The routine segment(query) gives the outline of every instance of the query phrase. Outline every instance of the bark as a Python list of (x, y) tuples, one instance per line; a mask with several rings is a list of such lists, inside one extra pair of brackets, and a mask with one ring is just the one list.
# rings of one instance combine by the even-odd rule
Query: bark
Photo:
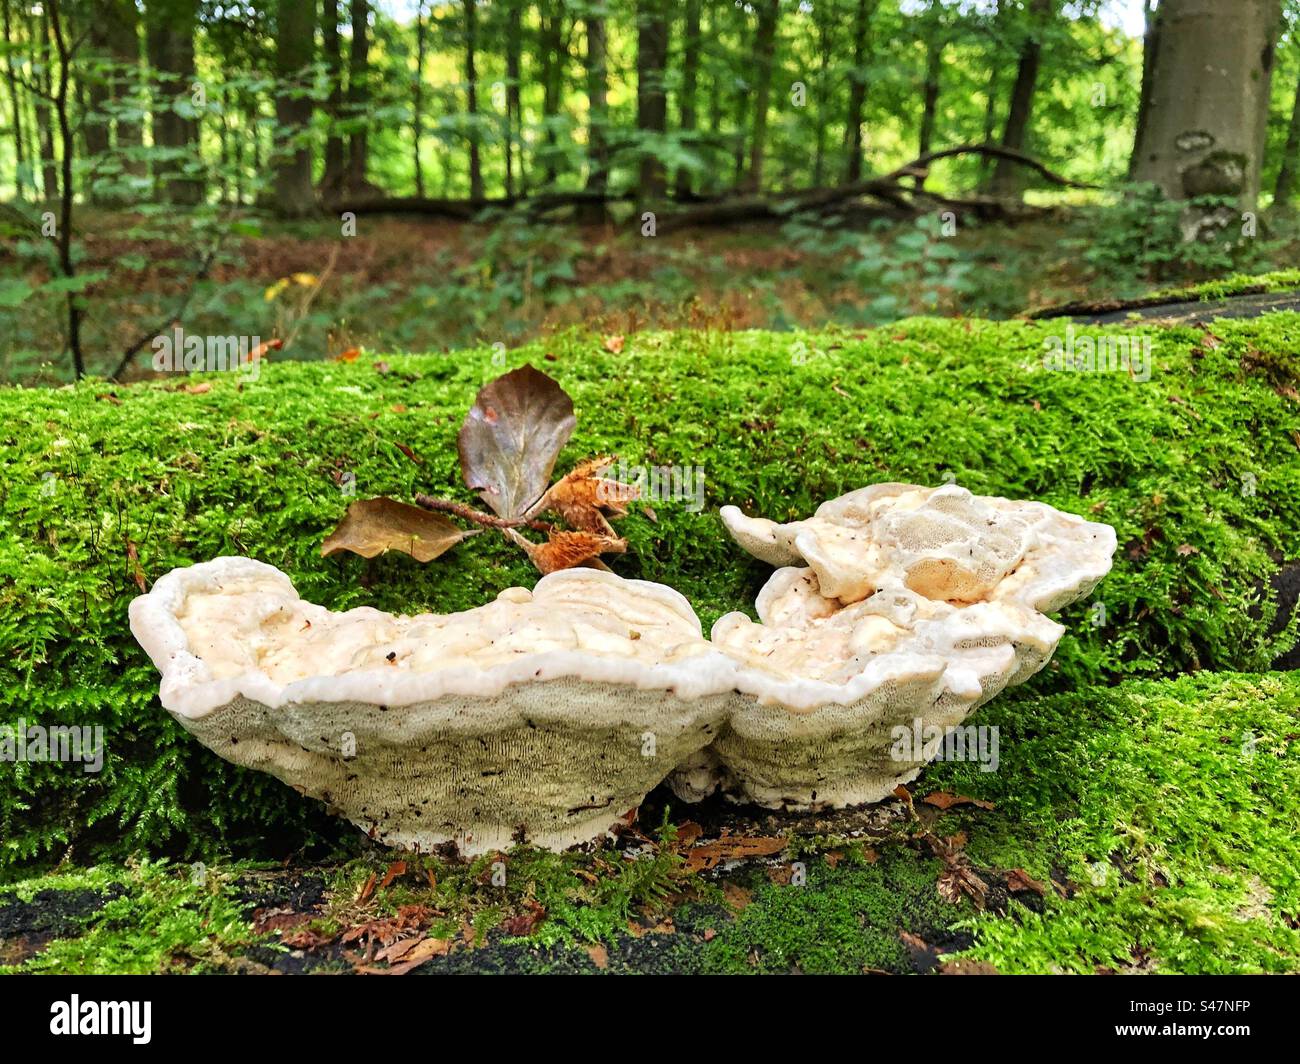
[[(685, 19), (683, 33), (682, 85), (678, 102), (679, 112), (679, 126), (683, 134), (693, 134), (697, 126), (697, 98), (701, 39), (701, 0), (686, 0)], [(676, 181), (676, 194), (679, 199), (689, 198), (692, 190), (691, 176), (687, 168), (683, 167), (678, 170)]]
[(943, 56), (946, 44), (945, 31), (939, 20), (942, 12), (935, 0), (931, 0), (926, 16), (926, 34), (927, 44), (926, 67), (923, 89), (923, 104), (918, 136), (918, 155), (924, 156), (931, 150), (937, 117), (937, 106), (940, 93)]
[(1143, 49), (1143, 62), (1139, 104), (1135, 127), (1134, 144), (1128, 167), (1128, 179), (1133, 179), (1137, 162), (1142, 153), (1147, 121), (1150, 109), (1150, 100), (1153, 70), (1159, 47), (1159, 33), (1162, 11), (1158, 6), (1158, 0), (1143, 0), (1145, 27)]
[(658, 141), (666, 129), (666, 96), (664, 78), (668, 43), (667, 0), (637, 0), (637, 128), (642, 136), (639, 187), (642, 202), (649, 202), (662, 199), (666, 186), (664, 168), (657, 155), (658, 143), (648, 150), (645, 140)]
[[(74, 195), (73, 176), (74, 135), (69, 116), (69, 86), (75, 45), (69, 39), (70, 30), (58, 0), (46, 0), (46, 23), (54, 47), (53, 56), (58, 68), (58, 81), (53, 93), (53, 108), (58, 127), (61, 144), (61, 165), (62, 175), (57, 249), (62, 275), (70, 281), (77, 275), (72, 253)], [(73, 358), (75, 377), (79, 379), (84, 376), (85, 368), (80, 336), (82, 313), (80, 296), (71, 290), (66, 295), (67, 319), (67, 344)]]
[(505, 40), (506, 48), (506, 122), (507, 132), (505, 152), (505, 176), (507, 197), (515, 193), (514, 162), (518, 158), (519, 171), (518, 178), (521, 189), (526, 187), (523, 156), (518, 147), (522, 123), (521, 94), (522, 8), (522, 0), (508, 0)]
[[(156, 147), (183, 151), (197, 158), (199, 151), (199, 122), (176, 111), (174, 104), (191, 96), (196, 78), (194, 51), (194, 36), (197, 18), (197, 0), (148, 0), (146, 8), (146, 44), (150, 66), (156, 71), (160, 81), (154, 98), (153, 117), (153, 142)], [(202, 200), (204, 192), (202, 178), (184, 173), (181, 159), (160, 159), (154, 167), (159, 193), (165, 201), (181, 204), (195, 204)]]
[[(1002, 147), (1015, 151), (1023, 151), (1031, 118), (1041, 64), (1043, 31), (1054, 12), (1055, 0), (1031, 0), (1028, 9), (1029, 24), (1025, 38), (1021, 46), (1008, 114), (1001, 141)], [(997, 198), (1020, 198), (1020, 174), (1008, 160), (1003, 158), (996, 164), (991, 183), (991, 192)]]
[(320, 189), (323, 196), (331, 197), (342, 187), (346, 168), (346, 154), (344, 141), (337, 131), (337, 125), (342, 116), (344, 97), (344, 75), (339, 28), (339, 0), (322, 0), (321, 10), (322, 28), (322, 56), (328, 73), (330, 89), (325, 109), (329, 119), (329, 129), (324, 147), (324, 158)]
[[(609, 151), (606, 135), (608, 116), (607, 92), (608, 87), (606, 26), (604, 17), (590, 14), (585, 20), (587, 44), (586, 63), (587, 91), (589, 104), (588, 135), (588, 171), (585, 188), (593, 194), (603, 194), (607, 186), (609, 163)], [(589, 205), (584, 212), (584, 219), (591, 223), (603, 222), (605, 215), (603, 202)]]
[(347, 103), (349, 118), (362, 120), (358, 128), (348, 137), (345, 185), (350, 193), (355, 194), (366, 190), (369, 186), (366, 176), (368, 165), (368, 141), (367, 126), (364, 120), (369, 98), (369, 37), (368, 22), (370, 6), (367, 0), (350, 0), (350, 20), (352, 32), (348, 69)]
[(484, 191), (476, 123), (478, 110), (477, 103), (476, 67), (477, 21), (476, 0), (464, 0), (465, 28), (465, 51), (467, 94), (467, 110), (471, 123), (469, 134), (469, 162), (470, 200), (477, 202), (484, 199)]
[(848, 111), (846, 116), (845, 145), (846, 162), (845, 179), (848, 183), (856, 182), (861, 178), (863, 162), (863, 149), (861, 129), (867, 92), (867, 79), (866, 66), (869, 56), (869, 28), (879, 0), (858, 0), (853, 27), (852, 69), (849, 76), (850, 85)]
[(45, 13), (40, 16), (32, 16), (30, 24), (32, 50), (42, 68), (31, 75), (41, 93), (34, 98), (34, 110), (38, 135), (39, 159), (43, 199), (53, 201), (59, 196), (56, 151), (54, 144), (54, 120), (49, 99), (53, 92), (50, 70), (49, 15)]
[(114, 121), (115, 148), (127, 174), (142, 178), (147, 172), (144, 150), (143, 121), (122, 111), (132, 106), (143, 112), (146, 94), (141, 72), (140, 15), (134, 0), (108, 0), (104, 14), (108, 24), (108, 47), (115, 64), (113, 83), (113, 97), (119, 111)]
[(421, 145), (423, 125), (424, 87), (424, 75), (427, 29), (424, 17), (423, 4), (422, 0), (416, 5), (415, 16), (416, 44), (416, 68), (413, 89), (412, 115), (413, 159), (416, 195), (422, 198), (425, 194), (424, 178), (421, 156)]
[(778, 0), (764, 0), (760, 7), (755, 43), (754, 56), (757, 63), (757, 74), (749, 165), (745, 186), (749, 192), (758, 192), (762, 187), (767, 135), (767, 118), (775, 58), (776, 34), (778, 18)]
[(302, 216), (315, 210), (315, 201), (312, 184), (312, 154), (309, 142), (304, 140), (312, 119), (313, 105), (310, 97), (303, 90), (307, 88), (308, 70), (314, 58), (315, 5), (297, 0), (279, 0), (277, 15), (275, 68), (277, 77), (274, 191), (277, 210), (286, 216)]
[(543, 92), (543, 149), (540, 153), (545, 185), (549, 187), (557, 180), (558, 152), (555, 123), (560, 111), (565, 67), (568, 57), (563, 34), (563, 5), (555, 0), (547, 4), (543, 5), (540, 17), (539, 47), (542, 59), (541, 77)]
[(813, 184), (818, 187), (823, 183), (826, 157), (826, 138), (830, 117), (828, 105), (831, 96), (828, 72), (833, 54), (832, 38), (834, 11), (827, 12), (823, 3), (814, 6), (812, 14), (818, 31), (818, 49), (819, 65), (816, 83), (817, 90)]
[[(1229, 5), (1210, 0), (1163, 0), (1157, 54), (1154, 60), (1142, 147), (1133, 169), (1135, 180), (1157, 183), (1170, 199), (1216, 196), (1231, 199), (1238, 211), (1254, 211), (1259, 193), (1273, 60), (1281, 19), (1281, 0), (1237, 0)], [(1188, 238), (1200, 235), (1203, 223), (1226, 224), (1230, 221), (1222, 211), (1189, 220)]]

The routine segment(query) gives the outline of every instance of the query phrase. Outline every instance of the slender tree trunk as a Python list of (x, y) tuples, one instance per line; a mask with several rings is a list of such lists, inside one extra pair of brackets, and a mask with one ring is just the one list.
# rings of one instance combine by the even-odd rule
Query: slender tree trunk
[[(161, 82), (153, 105), (153, 140), (156, 147), (187, 152), (197, 159), (199, 151), (199, 122), (177, 112), (174, 105), (177, 99), (190, 97), (195, 78), (194, 35), (197, 22), (197, 0), (148, 0), (146, 9), (149, 64), (160, 74)], [(160, 195), (171, 203), (194, 204), (203, 199), (203, 182), (199, 177), (183, 174), (184, 164), (178, 159), (165, 159), (154, 168)]]
[(827, 130), (830, 120), (830, 110), (828, 106), (830, 95), (828, 72), (833, 54), (832, 35), (834, 11), (829, 14), (821, 12), (823, 5), (816, 5), (813, 10), (813, 16), (818, 28), (818, 46), (819, 65), (816, 82), (817, 90), (814, 164), (813, 173), (813, 186), (818, 188), (822, 186), (825, 171)]
[(469, 142), (469, 163), (470, 199), (477, 202), (483, 199), (484, 191), (478, 138), (477, 119), (478, 112), (477, 99), (476, 47), (477, 43), (477, 21), (476, 0), (464, 0), (465, 28), (465, 64), (467, 88), (467, 112), (470, 119)]
[(39, 141), (40, 164), (43, 198), (48, 201), (54, 201), (58, 196), (57, 161), (54, 140), (54, 123), (49, 98), (53, 93), (50, 71), (49, 15), (47, 10), (41, 15), (31, 17), (31, 39), (33, 43), (33, 52), (42, 68), (32, 76), (40, 92), (34, 103)]
[[(1003, 147), (1016, 151), (1023, 151), (1030, 122), (1041, 62), (1042, 34), (1054, 12), (1055, 0), (1031, 0), (1028, 11), (1030, 23), (1026, 37), (1021, 47), (1008, 115), (1001, 142)], [(994, 169), (991, 185), (992, 195), (1009, 199), (1020, 196), (1021, 169), (1008, 159), (999, 159)]]
[(506, 115), (507, 133), (505, 151), (506, 195), (514, 195), (514, 173), (513, 160), (517, 157), (519, 165), (519, 184), (521, 193), (526, 190), (523, 153), (519, 146), (522, 129), (521, 83), (522, 21), (522, 0), (508, 0), (505, 41), (506, 45)]
[(544, 148), (542, 153), (543, 161), (544, 183), (548, 186), (553, 185), (557, 177), (559, 151), (557, 146), (556, 123), (561, 107), (565, 69), (568, 59), (563, 32), (563, 4), (554, 0), (541, 6), (539, 43), (542, 59)]
[[(686, 0), (685, 19), (683, 33), (682, 84), (678, 103), (680, 129), (686, 136), (695, 132), (697, 124), (697, 98), (701, 40), (701, 0)], [(690, 198), (691, 192), (691, 174), (685, 166), (678, 169), (676, 181), (676, 196), (680, 199)]]
[[(6, 76), (13, 118), (13, 131), (15, 158), (15, 188), (17, 197), (22, 200), (25, 191), (26, 159), (21, 103), (18, 91), (17, 77), (12, 54), (6, 54)], [(3, 20), (4, 43), (9, 47), (17, 43), (13, 30), (11, 10), (11, 0), (0, 0), (0, 14)]]
[[(937, 105), (940, 94), (943, 56), (946, 43), (943, 26), (939, 22), (941, 11), (935, 0), (931, 0), (928, 11), (927, 58), (923, 92), (923, 105), (918, 137), (918, 156), (927, 154), (932, 148), (937, 116)], [(918, 188), (923, 183), (923, 179), (918, 179)]]
[(349, 57), (347, 97), (349, 119), (362, 119), (358, 129), (349, 135), (345, 186), (350, 193), (365, 193), (369, 184), (366, 176), (368, 165), (368, 141), (367, 124), (364, 119), (369, 97), (369, 37), (368, 22), (370, 6), (367, 0), (350, 0), (350, 17), (352, 36)]
[(863, 164), (862, 126), (868, 79), (866, 69), (869, 57), (869, 27), (879, 0), (858, 0), (853, 27), (853, 49), (852, 58), (853, 68), (850, 73), (850, 91), (845, 133), (845, 149), (846, 157), (845, 182), (850, 184), (861, 180)]
[(1298, 83), (1285, 145), (1274, 191), (1274, 206), (1281, 210), (1288, 210), (1295, 189), (1297, 169), (1300, 165), (1300, 83)]
[(778, 0), (766, 0), (760, 5), (754, 52), (757, 69), (749, 164), (746, 185), (747, 190), (756, 193), (761, 190), (766, 147), (767, 119), (775, 59), (776, 33), (779, 11)]
[(1238, 212), (1255, 210), (1259, 193), (1273, 63), (1281, 16), (1281, 0), (1238, 0), (1226, 5), (1210, 0), (1162, 0), (1158, 53), (1155, 57), (1142, 150), (1134, 168), (1135, 180), (1157, 183), (1171, 200), (1213, 195), (1234, 201), (1235, 211), (1213, 211), (1188, 217), (1185, 232), (1190, 239), (1201, 235), (1205, 226), (1229, 226)]
[(89, 200), (96, 201), (101, 198), (95, 190), (94, 169), (96, 164), (105, 161), (111, 148), (109, 108), (112, 98), (112, 57), (109, 42), (111, 4), (103, 0), (96, 0), (88, 12), (87, 39), (88, 51), (79, 81), (79, 89), (84, 93), (82, 131), (86, 159), (91, 163), (92, 171), (86, 192)]
[[(70, 30), (62, 13), (59, 0), (46, 0), (46, 21), (54, 46), (54, 55), (59, 71), (57, 86), (53, 93), (53, 108), (58, 123), (61, 149), (62, 188), (57, 243), (58, 255), (63, 276), (70, 281), (77, 275), (72, 254), (73, 212), (75, 191), (73, 184), (74, 135), (69, 116), (69, 88), (74, 45), (68, 38)], [(68, 330), (67, 343), (73, 358), (75, 378), (80, 379), (86, 373), (80, 335), (82, 312), (80, 295), (70, 289), (66, 294)]]
[[(668, 43), (667, 0), (637, 0), (637, 128), (643, 137), (657, 142), (666, 129), (666, 94), (664, 80)], [(658, 157), (658, 144), (648, 151), (643, 140), (639, 174), (639, 194), (643, 203), (662, 199), (666, 187), (664, 169)]]
[[(608, 89), (606, 26), (603, 16), (589, 14), (585, 19), (587, 44), (586, 61), (587, 91), (589, 104), (588, 137), (588, 168), (586, 190), (601, 195), (606, 191), (609, 165), (609, 152), (606, 134), (608, 119), (607, 93)], [(604, 202), (592, 202), (582, 214), (588, 223), (599, 223), (604, 221), (606, 215)]]
[(424, 73), (426, 46), (426, 25), (423, 15), (423, 0), (417, 3), (415, 12), (416, 48), (416, 67), (413, 91), (412, 115), (413, 158), (416, 195), (422, 199), (425, 194), (424, 176), (421, 155), (421, 146), (423, 123)]
[(322, 28), (322, 56), (329, 79), (329, 92), (325, 109), (330, 123), (324, 147), (323, 170), (319, 186), (323, 198), (330, 198), (340, 191), (345, 181), (346, 163), (345, 142), (336, 130), (343, 113), (344, 93), (344, 73), (339, 28), (339, 0), (322, 0), (321, 8)]
[(278, 87), (276, 99), (277, 125), (274, 178), (276, 207), (280, 213), (290, 216), (303, 216), (315, 210), (315, 199), (312, 184), (312, 152), (306, 136), (311, 123), (313, 108), (310, 96), (303, 92), (314, 56), (315, 4), (296, 0), (279, 0), (276, 31), (276, 70)]

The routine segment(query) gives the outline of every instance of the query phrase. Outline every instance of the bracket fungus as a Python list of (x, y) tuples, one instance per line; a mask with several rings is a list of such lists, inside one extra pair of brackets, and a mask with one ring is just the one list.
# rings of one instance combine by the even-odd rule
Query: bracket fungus
[(876, 801), (918, 774), (935, 751), (928, 746), (898, 758), (893, 736), (899, 728), (953, 728), (982, 703), (1043, 668), (1065, 630), (1044, 615), (1088, 593), (1108, 570), (1116, 539), (1112, 529), (1037, 503), (974, 496), (962, 488), (884, 484), (825, 503), (809, 520), (780, 525), (724, 506), (721, 516), (737, 543), (778, 568), (757, 596), (758, 623), (738, 612), (719, 618), (707, 640), (688, 601), (670, 587), (590, 569), (567, 569), (543, 576), (532, 591), (510, 587), (485, 606), (450, 615), (393, 616), (367, 607), (336, 613), (302, 600), (279, 569), (233, 556), (172, 571), (130, 606), (132, 631), (160, 671), (162, 706), (222, 758), (269, 773), (329, 806), (386, 844), (427, 849), (450, 842), (469, 855), (522, 843), (559, 848), (602, 836), (666, 778), (683, 799), (699, 800), (720, 786), (730, 797), (771, 807), (812, 808)]
[[(768, 807), (811, 808), (877, 801), (916, 776), (938, 750), (930, 745), (901, 754), (895, 736), (947, 732), (1007, 686), (1021, 683), (1047, 664), (1065, 629), (1044, 615), (1088, 594), (1109, 570), (1116, 543), (1115, 530), (1039, 503), (980, 497), (954, 484), (932, 488), (879, 483), (822, 504), (811, 519), (784, 524), (746, 516), (733, 506), (722, 507), (721, 518), (737, 543), (760, 559), (779, 566), (756, 599), (760, 625), (737, 612), (718, 619), (711, 640), (734, 657), (768, 666), (740, 691), (752, 697), (733, 706), (726, 729), (705, 756), (716, 761), (715, 781), (732, 794)], [(681, 797), (696, 797), (709, 790), (700, 757), (673, 784)], [(762, 681), (775, 668), (784, 674), (778, 682)]]
[(675, 767), (712, 741), (725, 716), (730, 662), (710, 647), (687, 600), (670, 588), (585, 568), (545, 575), (532, 591), (510, 587), (487, 605), (453, 615), (394, 616), (367, 607), (336, 614), (300, 599), (284, 573), (247, 558), (228, 557), (172, 571), (130, 606), (132, 631), (162, 673), (161, 702), (179, 723), (222, 758), (265, 771), (328, 805), (384, 843), (428, 849), (451, 841), (464, 854), (479, 854), (525, 841), (558, 849), (605, 834)]

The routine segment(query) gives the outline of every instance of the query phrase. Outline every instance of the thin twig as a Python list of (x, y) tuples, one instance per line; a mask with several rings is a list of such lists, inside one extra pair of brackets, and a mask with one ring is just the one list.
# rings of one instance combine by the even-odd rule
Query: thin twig
[(487, 527), (502, 529), (512, 529), (520, 527), (527, 527), (536, 531), (549, 533), (553, 528), (550, 524), (542, 521), (526, 519), (508, 519), (485, 513), (461, 503), (432, 497), (426, 494), (416, 494), (415, 504), (429, 511), (449, 513), (471, 522)]

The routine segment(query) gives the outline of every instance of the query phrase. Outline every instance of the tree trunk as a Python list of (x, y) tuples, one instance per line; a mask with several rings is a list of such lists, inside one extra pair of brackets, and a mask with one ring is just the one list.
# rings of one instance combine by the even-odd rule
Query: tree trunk
[(816, 82), (817, 90), (816, 119), (814, 145), (813, 187), (822, 187), (825, 169), (827, 129), (830, 121), (829, 105), (831, 94), (828, 73), (833, 53), (832, 35), (834, 24), (834, 11), (826, 12), (823, 5), (814, 5), (812, 13), (818, 32), (818, 52), (819, 64)]
[(423, 80), (426, 49), (426, 25), (423, 13), (423, 0), (417, 3), (414, 16), (416, 35), (416, 68), (413, 90), (412, 113), (413, 159), (416, 195), (422, 199), (425, 194), (424, 178), (421, 156), (421, 147), (423, 120), (424, 85)]
[(747, 191), (756, 193), (761, 189), (766, 146), (767, 118), (775, 57), (776, 33), (778, 17), (778, 0), (764, 0), (760, 7), (755, 43), (754, 56), (757, 63), (757, 74), (749, 165), (745, 187)]
[(564, 5), (558, 0), (541, 6), (539, 44), (542, 60), (543, 106), (542, 114), (544, 126), (542, 159), (545, 186), (552, 186), (557, 179), (559, 150), (557, 146), (556, 122), (561, 108), (564, 77), (568, 56), (564, 38)]
[(346, 156), (344, 140), (337, 132), (337, 125), (342, 116), (344, 96), (344, 74), (339, 29), (339, 0), (322, 0), (321, 10), (322, 28), (322, 56), (329, 80), (329, 92), (325, 109), (329, 119), (329, 127), (324, 148), (323, 170), (319, 186), (323, 198), (331, 198), (342, 189), (346, 168)]
[[(6, 75), (13, 118), (13, 129), (15, 160), (15, 189), (19, 200), (24, 196), (26, 169), (26, 156), (21, 108), (13, 54), (6, 54)], [(4, 44), (9, 47), (17, 42), (14, 36), (11, 9), (11, 0), (0, 0), (0, 15), (3, 21)]]
[(306, 137), (311, 123), (313, 108), (310, 96), (304, 93), (314, 55), (315, 5), (297, 0), (279, 0), (277, 13), (275, 66), (277, 78), (274, 189), (277, 210), (287, 216), (303, 216), (315, 210), (315, 201), (312, 184), (312, 151)]
[(1298, 83), (1286, 141), (1274, 191), (1274, 206), (1281, 210), (1287, 210), (1295, 188), (1297, 167), (1300, 166), (1300, 83)]
[(33, 55), (40, 65), (40, 71), (33, 71), (33, 79), (40, 90), (40, 95), (36, 96), (34, 104), (39, 142), (39, 157), (43, 198), (49, 202), (58, 198), (57, 163), (54, 141), (54, 120), (49, 100), (52, 93), (53, 85), (50, 73), (51, 57), (48, 14), (31, 17), (30, 28)]
[[(946, 44), (944, 27), (941, 23), (942, 9), (936, 0), (931, 0), (926, 16), (927, 60), (923, 91), (923, 104), (918, 136), (918, 156), (925, 156), (932, 149), (937, 116), (937, 105), (940, 93), (943, 56)], [(918, 188), (924, 184), (924, 177), (917, 180)]]
[[(678, 103), (680, 129), (685, 134), (692, 134), (697, 128), (697, 97), (701, 40), (701, 0), (686, 0), (685, 19), (683, 33), (682, 85)], [(691, 175), (687, 168), (680, 167), (676, 179), (676, 194), (679, 199), (689, 198), (691, 191)]]
[(96, 163), (106, 158), (111, 148), (109, 108), (112, 97), (112, 57), (108, 39), (110, 22), (108, 15), (111, 4), (105, 0), (95, 0), (87, 12), (87, 46), (79, 86), (84, 92), (82, 132), (86, 157), (92, 168), (92, 174), (86, 196), (93, 201), (98, 198), (94, 188), (93, 169)]
[[(1003, 147), (1016, 151), (1023, 151), (1031, 116), (1041, 63), (1043, 31), (1054, 12), (1055, 0), (1031, 0), (1028, 9), (1029, 26), (1021, 47), (1009, 110), (1001, 142)], [(1017, 166), (1006, 158), (1000, 158), (994, 170), (991, 185), (991, 193), (997, 198), (1012, 199), (1019, 197), (1021, 172)]]
[(362, 119), (358, 129), (349, 135), (345, 184), (350, 196), (367, 191), (370, 187), (366, 177), (368, 162), (368, 143), (367, 124), (364, 120), (369, 97), (368, 79), (369, 35), (368, 27), (369, 9), (368, 0), (350, 0), (350, 19), (352, 34), (349, 56), (347, 98), (349, 119)]
[[(197, 19), (197, 0), (148, 0), (146, 8), (147, 32), (147, 51), (150, 65), (158, 74), (160, 82), (154, 98), (153, 117), (153, 140), (155, 147), (191, 153), (197, 162), (199, 150), (199, 125), (197, 120), (176, 112), (175, 101), (190, 97), (195, 80), (194, 36)], [(202, 179), (194, 174), (183, 174), (184, 164), (178, 159), (162, 159), (154, 167), (160, 196), (170, 203), (195, 204), (202, 200), (204, 191)]]
[(116, 66), (113, 82), (113, 96), (120, 109), (114, 121), (115, 148), (126, 174), (138, 178), (144, 178), (148, 172), (144, 154), (144, 133), (142, 119), (122, 113), (122, 105), (133, 106), (142, 113), (147, 107), (147, 93), (141, 72), (140, 16), (135, 0), (109, 0), (105, 16), (108, 21), (108, 46)]
[(879, 0), (858, 0), (853, 27), (853, 48), (852, 59), (853, 67), (849, 75), (850, 84), (849, 103), (846, 119), (845, 140), (846, 165), (845, 172), (845, 183), (852, 183), (860, 180), (863, 166), (863, 148), (861, 130), (867, 91), (867, 66), (869, 42), (869, 26)]
[[(662, 199), (666, 186), (664, 168), (658, 157), (659, 141), (666, 129), (666, 97), (664, 77), (668, 45), (667, 0), (637, 0), (637, 129), (642, 138), (639, 172), (639, 192), (642, 202), (651, 202)], [(646, 140), (653, 141), (648, 150)]]
[[(1157, 54), (1154, 60), (1142, 148), (1133, 171), (1136, 180), (1157, 183), (1169, 198), (1179, 200), (1206, 195), (1230, 198), (1238, 211), (1254, 211), (1259, 193), (1272, 69), (1281, 15), (1281, 0), (1236, 0), (1230, 5), (1211, 0), (1163, 0)], [(1200, 235), (1203, 223), (1221, 226), (1229, 221), (1221, 211), (1189, 220), (1188, 238)]]
[(1159, 33), (1162, 11), (1158, 6), (1158, 0), (1143, 0), (1145, 30), (1144, 34), (1142, 75), (1138, 110), (1136, 118), (1134, 143), (1128, 166), (1127, 176), (1129, 180), (1133, 179), (1137, 162), (1143, 150), (1143, 144), (1150, 107), (1150, 97), (1154, 64), (1159, 48)]
[(467, 96), (467, 112), (470, 119), (469, 142), (469, 162), (470, 200), (477, 202), (484, 198), (484, 191), (478, 138), (477, 119), (478, 109), (477, 104), (476, 67), (477, 23), (476, 0), (464, 0), (465, 28), (465, 49)]
[[(603, 16), (589, 14), (585, 19), (587, 43), (586, 67), (589, 120), (588, 118), (588, 171), (585, 188), (591, 193), (602, 194), (606, 191), (609, 166), (609, 152), (606, 134), (608, 119), (607, 93), (608, 89), (606, 26)], [(584, 220), (590, 223), (599, 223), (605, 220), (604, 202), (592, 202), (583, 212)]]
[(518, 148), (522, 127), (521, 90), (522, 12), (522, 0), (508, 0), (505, 40), (506, 48), (506, 125), (505, 166), (506, 194), (513, 197), (515, 189), (513, 160), (517, 157), (519, 165), (519, 184), (521, 192), (526, 189), (523, 153)]

